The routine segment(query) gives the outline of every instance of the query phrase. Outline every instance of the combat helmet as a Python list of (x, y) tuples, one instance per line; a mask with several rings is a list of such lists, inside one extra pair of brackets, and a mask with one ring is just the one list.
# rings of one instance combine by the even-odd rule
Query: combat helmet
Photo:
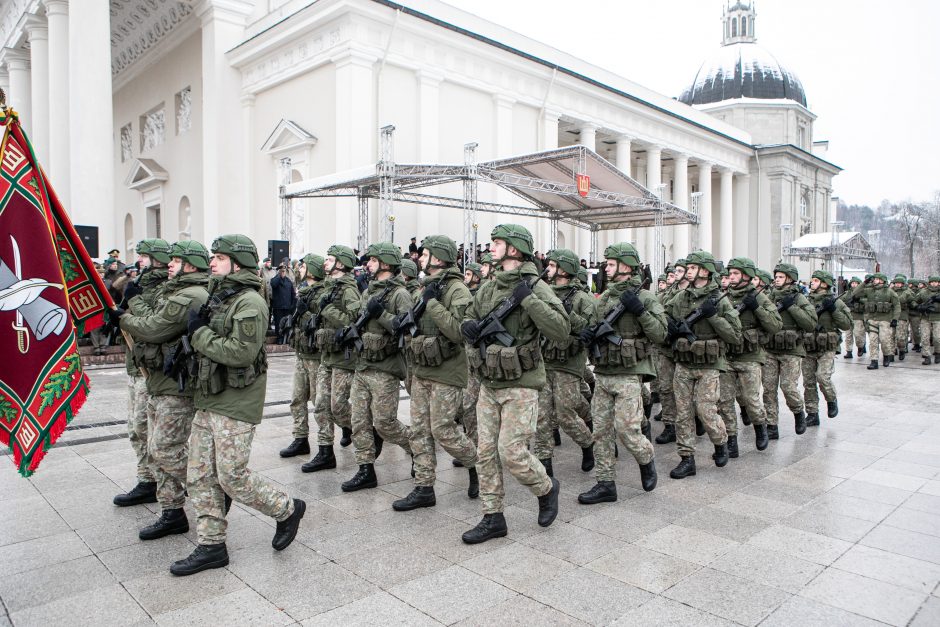
[(891, 282), (894, 283), (900, 283), (905, 284), (907, 283), (907, 279), (906, 275), (897, 272)]
[(752, 278), (757, 275), (757, 270), (756, 265), (752, 259), (745, 257), (735, 257), (729, 261), (726, 267), (728, 270), (732, 269), (736, 269), (745, 275)]
[(346, 271), (350, 271), (357, 265), (357, 257), (352, 248), (341, 244), (334, 244), (327, 249), (327, 256), (332, 256), (335, 260), (343, 265)]
[(492, 254), (488, 252), (481, 257), (481, 265), (485, 265), (488, 264), (492, 266), (494, 264), (494, 260)]
[(403, 276), (407, 278), (414, 279), (418, 277), (418, 269), (416, 264), (410, 259), (404, 259), (404, 257), (401, 261), (401, 272)]
[(687, 262), (686, 258), (681, 258), (676, 260), (674, 264), (673, 264), (675, 268), (682, 267), (684, 270), (687, 266)]
[(778, 271), (784, 274), (788, 277), (795, 282), (799, 280), (799, 273), (797, 268), (793, 264), (785, 263), (781, 262), (776, 265), (773, 271), (775, 275)]
[(764, 285), (768, 287), (772, 286), (773, 282), (773, 278), (769, 272), (763, 269), (757, 268), (755, 274), (761, 281)]
[(153, 259), (161, 263), (166, 264), (170, 264), (170, 254), (172, 249), (170, 245), (166, 240), (159, 238), (148, 238), (140, 241), (136, 248), (136, 253), (149, 255)]
[(609, 245), (605, 248), (604, 255), (604, 259), (613, 259), (625, 264), (634, 268), (638, 268), (642, 265), (638, 251), (633, 244), (626, 242), (622, 242)]
[(325, 272), (324, 268), (325, 258), (319, 255), (311, 253), (308, 253), (302, 260), (306, 268), (306, 273), (317, 279), (321, 280), (325, 278)]
[(940, 282), (940, 276), (936, 275), (932, 275), (927, 278), (927, 283), (934, 282)]
[(710, 273), (717, 273), (718, 269), (714, 256), (710, 252), (699, 250), (691, 253), (687, 256), (686, 261), (687, 265), (696, 265), (706, 270)]
[(221, 235), (214, 240), (211, 246), (211, 250), (213, 254), (218, 253), (226, 254), (240, 266), (247, 269), (256, 269), (258, 264), (259, 258), (256, 247), (252, 240), (245, 235), (237, 234), (230, 234), (228, 235)]
[(562, 271), (575, 278), (581, 269), (578, 257), (574, 252), (568, 249), (557, 249), (550, 252), (546, 257), (546, 262), (550, 261), (554, 261)]
[(455, 241), (445, 235), (433, 235), (423, 238), (421, 245), (422, 247), (429, 250), (432, 255), (445, 264), (452, 264), (457, 261), (458, 251), (458, 247)]
[(479, 264), (473, 262), (465, 263), (465, 271), (469, 271), (475, 276), (479, 279), (482, 278), (482, 266)]
[(401, 266), (403, 261), (401, 251), (398, 246), (390, 242), (380, 242), (372, 244), (366, 249), (366, 257), (375, 257), (381, 262), (387, 264), (393, 268), (397, 268)]
[(811, 278), (815, 278), (821, 280), (819, 281), (829, 287), (833, 286), (835, 282), (832, 274), (824, 270), (817, 270), (812, 273)]
[(878, 278), (876, 279), (881, 279), (884, 283), (888, 283), (889, 279), (888, 279), (887, 275), (881, 272), (877, 272), (871, 275), (872, 279)]
[(209, 266), (209, 253), (205, 246), (197, 241), (191, 240), (175, 242), (171, 247), (170, 258), (177, 257), (190, 264), (200, 270), (208, 270)]
[(533, 253), (533, 238), (529, 230), (523, 226), (516, 224), (500, 224), (495, 227), (491, 233), (491, 240), (501, 239), (518, 250), (525, 257), (531, 257)]

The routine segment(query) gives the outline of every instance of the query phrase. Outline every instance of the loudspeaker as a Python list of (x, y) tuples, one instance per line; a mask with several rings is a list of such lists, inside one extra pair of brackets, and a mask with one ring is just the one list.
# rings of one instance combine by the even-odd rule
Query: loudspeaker
[(271, 259), (272, 265), (276, 267), (286, 258), (290, 259), (290, 254), (289, 241), (283, 240), (268, 240), (268, 252), (267, 256)]
[(84, 246), (90, 257), (95, 258), (99, 256), (98, 250), (99, 246), (98, 241), (98, 226), (91, 226), (73, 225)]

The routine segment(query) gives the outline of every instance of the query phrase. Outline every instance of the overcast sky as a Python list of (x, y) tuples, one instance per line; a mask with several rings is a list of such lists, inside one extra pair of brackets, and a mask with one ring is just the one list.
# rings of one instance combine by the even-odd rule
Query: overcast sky
[[(845, 169), (834, 181), (834, 194), (848, 203), (876, 205), (883, 200), (932, 200), (940, 187), (940, 28), (940, 2), (929, 0), (761, 0), (757, 2), (757, 41), (802, 80), (810, 110), (818, 116), (814, 126), (814, 140), (830, 140), (829, 160)], [(671, 97), (677, 97), (693, 78), (701, 63), (721, 45), (721, 0), (445, 0), (455, 6), (574, 55)]]

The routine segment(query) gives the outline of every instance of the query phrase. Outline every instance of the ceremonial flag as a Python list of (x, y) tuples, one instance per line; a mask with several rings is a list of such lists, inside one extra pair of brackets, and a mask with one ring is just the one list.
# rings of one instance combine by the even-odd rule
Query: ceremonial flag
[(38, 162), (14, 112), (3, 105), (0, 122), (5, 127), (0, 152), (0, 348), (0, 442), (10, 449), (20, 474), (29, 477), (85, 401), (89, 380), (83, 371), (76, 336), (102, 325), (104, 310), (115, 305)]

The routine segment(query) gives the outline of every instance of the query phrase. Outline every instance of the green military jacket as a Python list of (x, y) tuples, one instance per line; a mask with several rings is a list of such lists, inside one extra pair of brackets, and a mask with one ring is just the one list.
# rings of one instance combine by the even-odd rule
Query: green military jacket
[(379, 316), (368, 321), (360, 334), (365, 348), (358, 357), (355, 367), (356, 371), (376, 370), (396, 375), (400, 381), (405, 379), (407, 371), (403, 353), (399, 350), (397, 340), (394, 336), (392, 324), (396, 316), (409, 310), (413, 301), (402, 279), (399, 275), (385, 280), (371, 280), (367, 290), (361, 294), (357, 316), (366, 310), (366, 305), (371, 298), (379, 295), (388, 287), (392, 288), (385, 297), (384, 304), (385, 311)]
[(865, 320), (880, 321), (898, 320), (901, 312), (900, 301), (897, 294), (886, 284), (877, 287), (873, 284), (862, 283), (853, 290), (853, 296), (862, 302)]
[[(715, 369), (726, 372), (728, 366), (725, 355), (729, 344), (738, 344), (742, 342), (741, 322), (737, 312), (725, 298), (717, 302), (717, 314), (711, 318), (700, 320), (691, 328), (697, 338), (696, 342), (689, 342), (684, 337), (676, 341), (673, 352), (675, 361), (693, 369)], [(720, 285), (713, 273), (710, 281), (702, 287), (691, 286), (679, 291), (669, 302), (666, 313), (675, 320), (680, 322), (685, 319), (709, 298), (720, 296)]]
[(546, 369), (552, 371), (562, 371), (579, 377), (582, 376), (587, 362), (587, 353), (578, 336), (582, 330), (591, 325), (594, 315), (596, 299), (583, 290), (583, 284), (575, 278), (567, 285), (551, 285), (554, 294), (562, 303), (568, 313), (569, 323), (571, 330), (564, 342), (555, 342), (543, 336), (542, 351)]
[(782, 319), (771, 299), (765, 294), (766, 290), (756, 294), (758, 306), (756, 310), (741, 310), (739, 306), (747, 295), (758, 292), (751, 284), (741, 288), (731, 287), (728, 291), (728, 299), (732, 306), (738, 311), (742, 329), (742, 343), (728, 345), (728, 359), (737, 362), (754, 362), (762, 364), (766, 362), (766, 352), (763, 345), (767, 337), (780, 331), (782, 327)]
[(846, 290), (839, 298), (849, 308), (853, 321), (865, 321), (864, 303), (860, 299), (855, 297), (854, 288)]
[(852, 328), (853, 320), (851, 312), (843, 300), (835, 297), (831, 290), (827, 289), (823, 291), (812, 291), (807, 297), (815, 311), (819, 311), (828, 299), (834, 299), (835, 310), (831, 312), (821, 310), (818, 314), (817, 327), (812, 332), (804, 333), (804, 346), (809, 354), (819, 355), (825, 352), (837, 352), (841, 350), (842, 331), (846, 331)]
[(336, 344), (335, 333), (356, 320), (360, 301), (360, 295), (355, 278), (350, 272), (334, 278), (327, 278), (324, 282), (322, 295), (332, 297), (332, 302), (323, 306), (320, 329), (316, 331), (316, 344), (321, 353), (321, 363), (327, 366), (344, 370), (355, 370), (356, 364), (355, 350), (350, 353), (350, 358), (346, 359), (344, 350)]
[(126, 315), (121, 318), (120, 327), (141, 342), (145, 365), (148, 369), (147, 390), (152, 395), (193, 396), (192, 382), (187, 380), (183, 391), (179, 390), (178, 382), (163, 374), (163, 367), (166, 360), (174, 355), (181, 338), (187, 331), (189, 310), (200, 308), (208, 299), (207, 285), (209, 280), (206, 272), (193, 272), (179, 275), (163, 284), (162, 297), (153, 312), (147, 315)]
[[(418, 323), (419, 334), (414, 338), (406, 337), (413, 360), (413, 372), (416, 377), (462, 388), (466, 387), (468, 380), (467, 358), (460, 328), (466, 310), (472, 299), (469, 289), (464, 285), (462, 276), (456, 268), (450, 267), (433, 276), (425, 277), (423, 284), (439, 281), (443, 282), (441, 300), (431, 299)], [(419, 292), (415, 297), (415, 304), (422, 298)]]
[(919, 305), (918, 301), (920, 290), (916, 287), (909, 287), (907, 288), (910, 293), (910, 299), (908, 305), (908, 315), (911, 325), (919, 324), (920, 321), (924, 315), (916, 309)]
[(770, 295), (776, 306), (786, 298), (796, 295), (794, 304), (785, 310), (781, 311), (782, 329), (773, 335), (766, 347), (770, 352), (783, 355), (806, 356), (806, 352), (802, 340), (802, 333), (814, 331), (818, 322), (814, 307), (794, 283), (781, 288), (773, 288)]
[[(132, 314), (138, 316), (145, 316), (153, 313), (162, 295), (168, 276), (168, 268), (148, 268), (139, 276), (139, 285), (143, 290), (142, 294), (133, 298), (128, 301), (128, 311)], [(137, 339), (130, 335), (135, 341), (135, 350), (125, 350), (125, 362), (127, 374), (140, 377), (141, 373), (135, 360), (135, 352), (139, 355), (142, 348), (136, 348)], [(136, 357), (139, 364), (140, 357)]]
[[(537, 281), (532, 287), (533, 293), (503, 320), (503, 326), (514, 339), (511, 348), (516, 350), (495, 352), (503, 346), (498, 343), (485, 348), (482, 356), (480, 347), (468, 347), (468, 360), (473, 368), (479, 373), (481, 384), (493, 389), (527, 388), (540, 390), (546, 383), (544, 362), (541, 358), (540, 344), (542, 335), (553, 341), (562, 342), (569, 336), (570, 328), (567, 312), (550, 287), (542, 281)], [(494, 278), (483, 283), (465, 313), (465, 319), (480, 321), (510, 295), (523, 279), (531, 284), (539, 274), (534, 263), (526, 261), (519, 268), (510, 271), (500, 270), (496, 272)], [(510, 370), (521, 370), (521, 376), (506, 378), (502, 364), (505, 360)], [(493, 376), (496, 369), (502, 370), (503, 376)], [(492, 370), (486, 361), (497, 361)]]
[(307, 323), (319, 313), (319, 300), (325, 296), (325, 282), (317, 281), (311, 284), (304, 282), (298, 292), (298, 303), (293, 322), (294, 329), (291, 343), (299, 359), (310, 361), (319, 361), (321, 354), (315, 343), (306, 333)]
[[(269, 311), (261, 291), (263, 279), (251, 270), (241, 269), (220, 279), (215, 277), (210, 281), (209, 302), (211, 309), (210, 324), (196, 330), (191, 340), (198, 362), (198, 377), (195, 383), (194, 404), (197, 409), (208, 410), (236, 420), (258, 425), (261, 421), (266, 390), (267, 366), (264, 342), (269, 316)], [(240, 290), (230, 296), (230, 290)]]
[(408, 291), (413, 300), (419, 294), (422, 287), (422, 283), (419, 279), (415, 278), (416, 279), (410, 279), (404, 280), (404, 288)]
[(928, 285), (926, 288), (919, 290), (916, 302), (918, 306), (927, 304), (931, 304), (932, 310), (921, 314), (922, 318), (930, 322), (936, 322), (940, 321), (940, 286), (934, 287)]
[(899, 320), (909, 320), (909, 310), (914, 301), (915, 296), (912, 290), (905, 286), (898, 288), (890, 288), (898, 295), (900, 307), (900, 315)]
[[(623, 341), (619, 347), (605, 340), (601, 340), (597, 345), (600, 355), (599, 359), (592, 358), (596, 374), (605, 375), (639, 375), (646, 381), (654, 379), (657, 373), (652, 358), (654, 345), (662, 344), (665, 339), (667, 331), (667, 319), (663, 305), (655, 295), (644, 289), (640, 289), (637, 295), (646, 309), (639, 317), (625, 311), (613, 325), (616, 334)], [(628, 280), (614, 283), (608, 283), (608, 287), (597, 300), (590, 322), (592, 326), (600, 322), (613, 309), (618, 305), (622, 294), (628, 290), (636, 291), (641, 285), (643, 280), (641, 276), (635, 276)]]

